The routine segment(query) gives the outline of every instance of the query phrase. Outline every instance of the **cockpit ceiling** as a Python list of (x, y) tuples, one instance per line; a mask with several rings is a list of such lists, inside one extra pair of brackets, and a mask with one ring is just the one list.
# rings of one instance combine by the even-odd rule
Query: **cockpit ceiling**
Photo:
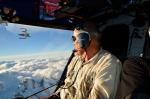
[(42, 26), (55, 28), (70, 29), (74, 28), (76, 26), (82, 25), (83, 22), (90, 20), (94, 21), (98, 24), (103, 24), (107, 20), (111, 18), (116, 17), (121, 14), (127, 14), (131, 12), (137, 13), (135, 15), (136, 18), (138, 14), (143, 16), (149, 19), (150, 17), (150, 7), (149, 9), (150, 1), (148, 0), (91, 0), (41, 0), (0, 0), (0, 12), (1, 20), (6, 21), (8, 21), (14, 23), (18, 23), (32, 25)]

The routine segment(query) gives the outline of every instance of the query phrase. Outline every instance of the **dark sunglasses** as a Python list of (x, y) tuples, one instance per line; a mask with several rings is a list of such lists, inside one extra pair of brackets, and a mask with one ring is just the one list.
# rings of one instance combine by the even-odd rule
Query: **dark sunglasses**
[(75, 42), (76, 41), (76, 37), (74, 36), (72, 36), (72, 41)]

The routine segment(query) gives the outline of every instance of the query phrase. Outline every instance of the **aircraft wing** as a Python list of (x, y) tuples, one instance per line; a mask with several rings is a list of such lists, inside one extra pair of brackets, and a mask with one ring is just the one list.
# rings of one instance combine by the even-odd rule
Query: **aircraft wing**
[(26, 39), (26, 37), (22, 38), (24, 37), (20, 37), (19, 39)]
[(19, 34), (17, 35), (24, 36), (25, 36), (25, 34)]

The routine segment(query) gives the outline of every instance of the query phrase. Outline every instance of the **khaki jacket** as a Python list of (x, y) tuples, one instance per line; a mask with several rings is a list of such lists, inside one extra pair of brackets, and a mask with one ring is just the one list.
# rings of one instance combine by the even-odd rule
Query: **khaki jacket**
[(86, 63), (83, 63), (81, 58), (77, 56), (74, 57), (68, 67), (67, 74), (67, 76), (65, 80), (65, 85), (60, 87), (60, 89), (59, 90), (61, 99), (115, 99), (115, 97), (119, 80), (120, 76), (121, 68), (122, 66), (120, 61), (114, 56), (108, 52), (102, 49), (97, 53), (97, 54)]

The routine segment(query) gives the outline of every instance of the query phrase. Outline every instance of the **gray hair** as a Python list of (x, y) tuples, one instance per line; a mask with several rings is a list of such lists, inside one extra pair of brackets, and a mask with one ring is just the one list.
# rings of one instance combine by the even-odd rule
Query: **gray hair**
[(89, 33), (91, 38), (91, 39), (95, 39), (98, 43), (100, 43), (102, 35), (103, 34), (99, 31), (97, 26), (95, 26), (97, 25), (91, 22), (86, 22), (85, 24), (84, 22), (83, 29)]

